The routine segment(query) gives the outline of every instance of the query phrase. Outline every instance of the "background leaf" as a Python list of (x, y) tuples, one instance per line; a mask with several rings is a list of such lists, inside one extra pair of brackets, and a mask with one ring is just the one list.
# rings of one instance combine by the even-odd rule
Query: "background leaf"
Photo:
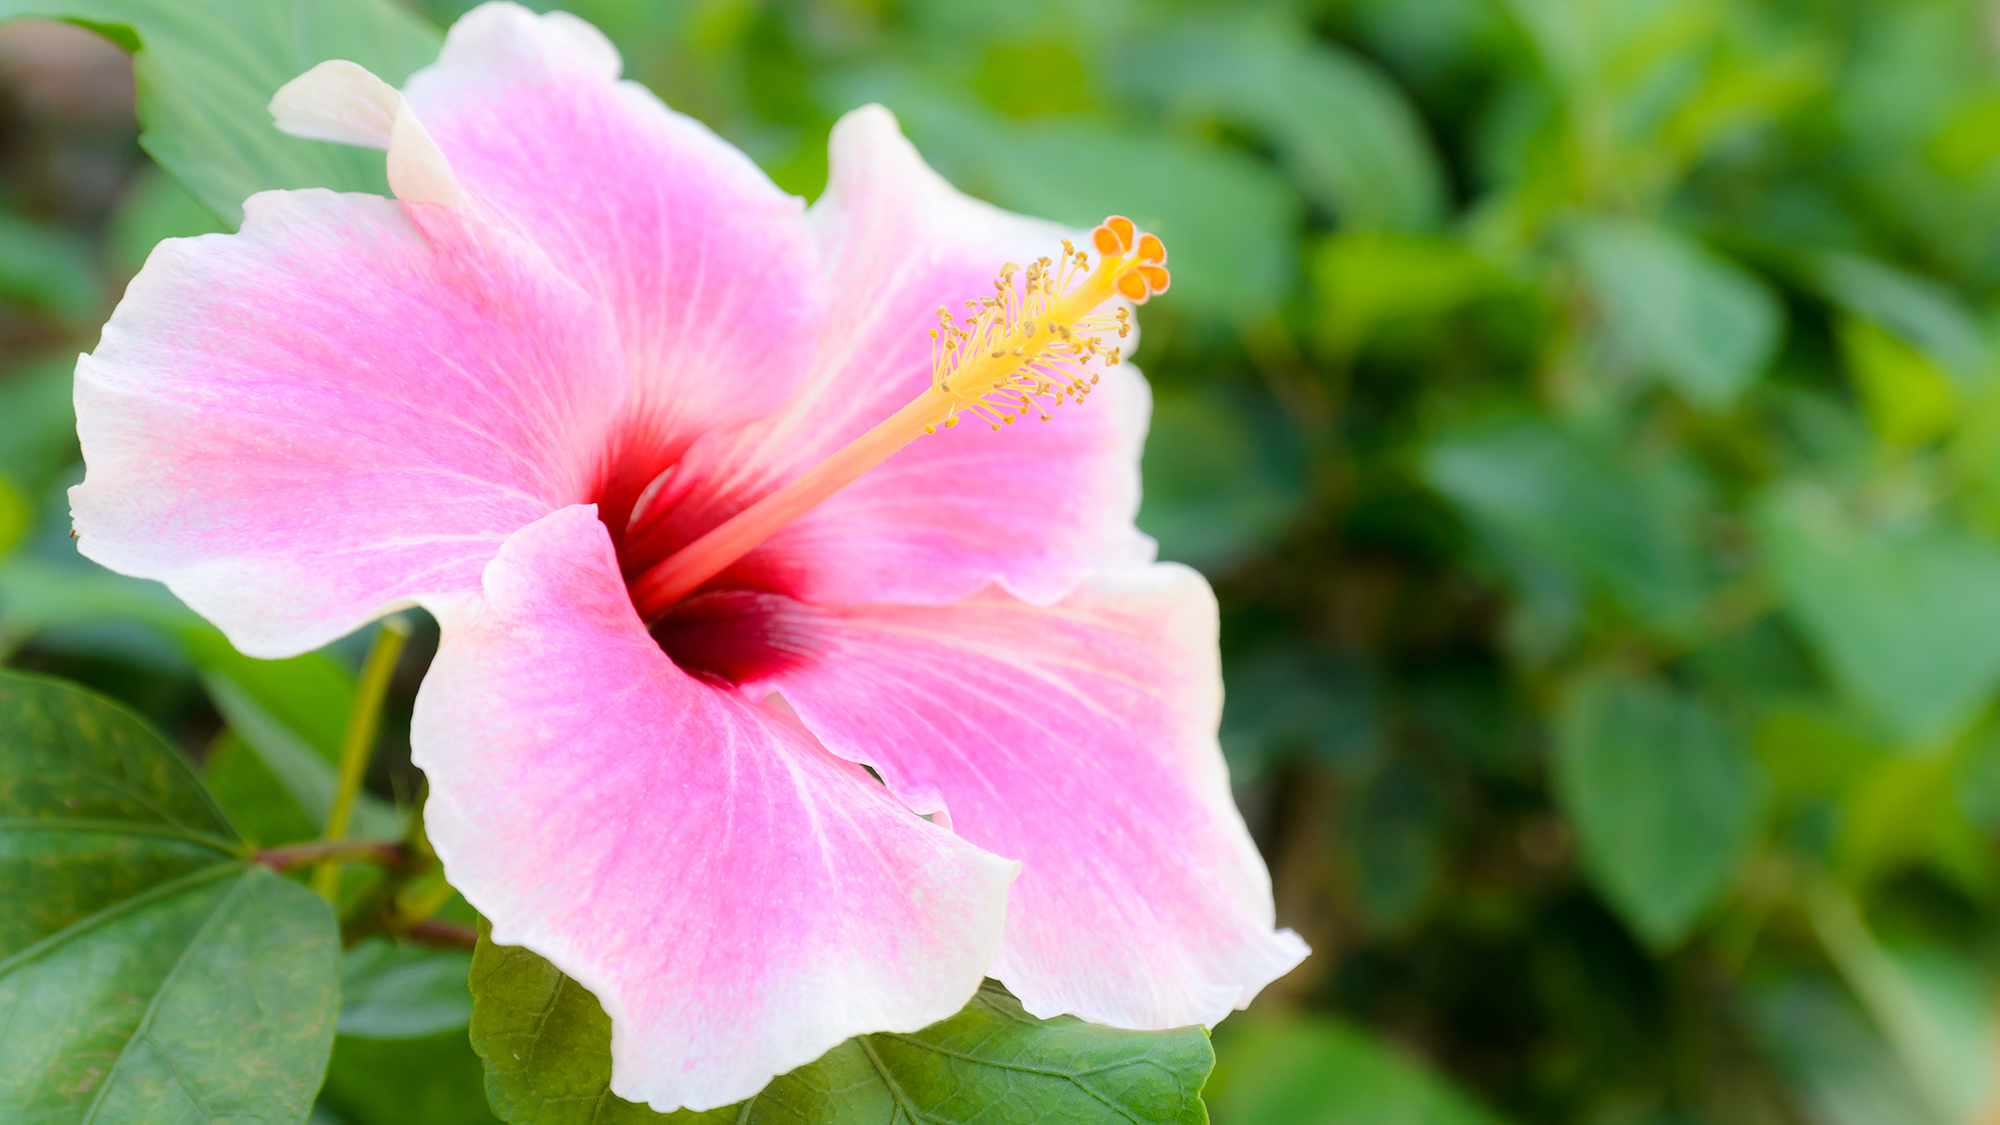
[(1809, 274), (1822, 291), (1849, 313), (1892, 332), (1925, 352), (1932, 361), (1960, 380), (1970, 383), (1986, 375), (1990, 362), (1990, 350), (1975, 316), (1950, 289), (1932, 280), (1868, 257), (1828, 252), (1809, 258)]
[(2000, 679), (2000, 634), (1984, 626), (2000, 614), (2000, 551), (1960, 531), (1925, 523), (1877, 529), (1857, 527), (1826, 491), (1802, 486), (1775, 491), (1764, 501), (1759, 522), (1760, 544), (1789, 611), (1817, 644), (1836, 679), (1902, 738), (1916, 743), (1941, 738), (1963, 723)]
[(348, 949), (341, 960), (342, 1002), (339, 1027), (342, 1036), (370, 1039), (415, 1039), (468, 1026), (473, 1005), (468, 986), (472, 955), (456, 951), (411, 947), (373, 937)]
[(1619, 345), (1699, 407), (1718, 408), (1730, 406), (1770, 362), (1783, 325), (1782, 307), (1763, 281), (1686, 238), (1664, 230), (1631, 223), (1598, 221), (1585, 225), (1577, 235), (1578, 260), (1589, 287)]
[(0, 295), (70, 320), (84, 320), (97, 310), (100, 300), (97, 278), (88, 246), (69, 233), (36, 227), (16, 217), (0, 214)]
[(1353, 228), (1417, 229), (1437, 224), (1445, 196), (1443, 176), (1423, 124), (1400, 90), (1367, 62), (1348, 52), (1317, 43), (1267, 8), (1259, 12), (1235, 11), (1227, 18), (1197, 17), (1166, 33), (1136, 43), (1123, 51), (1115, 74), (1126, 87), (1175, 113), (1220, 116), (1241, 122), (1269, 137), (1279, 148), (1302, 188)]
[(1800, 974), (1782, 982), (1765, 985), (1748, 995), (1751, 1024), (1765, 1048), (1802, 1091), (1805, 1116), (1814, 1125), (1871, 1125), (1891, 1121), (1922, 1125), (1944, 1125), (1870, 1023), (1833, 982), (1815, 974)]
[(1660, 948), (1678, 944), (1705, 910), (1726, 890), (1753, 837), (1762, 787), (1754, 764), (1732, 733), (1697, 701), (1678, 696), (1659, 683), (1593, 678), (1573, 687), (1558, 719), (1555, 757), (1557, 791), (1578, 834), (1585, 862), (1598, 886), (1641, 935)]
[(174, 750), (132, 715), (75, 687), (6, 673), (0, 676), (0, 872), (11, 889), (0, 909), (0, 1116), (32, 1125), (229, 1119), (301, 1121), (320, 1083), (338, 1008), (337, 929), (325, 903), (302, 888), (240, 858), (234, 832)]
[(1227, 397), (1198, 391), (1164, 390), (1155, 395), (1150, 432), (1142, 464), (1147, 485), (1137, 522), (1140, 528), (1160, 541), (1161, 557), (1187, 563), (1210, 573), (1225, 572), (1272, 539), (1308, 504), (1302, 456), (1286, 430), (1284, 419), (1270, 411), (1249, 409)]
[(1423, 472), (1431, 484), (1459, 504), (1475, 522), (1518, 548), (1605, 587), (1642, 619), (1671, 624), (1693, 611), (1700, 594), (1699, 564), (1692, 539), (1663, 492), (1594, 450), (1543, 422), (1513, 418), (1444, 437), (1424, 452)]
[(1334, 1021), (1290, 1019), (1246, 1022), (1218, 1037), (1218, 1072), (1212, 1096), (1216, 1125), (1499, 1125), (1500, 1119), (1458, 1092), (1446, 1081), (1361, 1029)]
[[(296, 807), (317, 829), (325, 824), (339, 782), (335, 755), (321, 752), (269, 712), (260, 701), (222, 672), (209, 672), (203, 679), (217, 706), (242, 744), (250, 749)], [(371, 794), (359, 794), (354, 808), (353, 835), (368, 839), (393, 839), (401, 836), (401, 819), (392, 806)]]
[(1298, 199), (1285, 182), (1267, 169), (1228, 150), (1186, 139), (1135, 134), (1086, 121), (1007, 122), (925, 101), (894, 99), (890, 103), (927, 157), (957, 183), (1008, 208), (1088, 229), (1109, 214), (1125, 214), (1166, 241), (1182, 306), (1228, 317), (1248, 317), (1272, 306), (1292, 283)]
[(487, 1103), (484, 1068), (461, 1028), (416, 1039), (387, 1040), (342, 1036), (336, 1039), (318, 1109), (332, 1111), (343, 1125), (492, 1125), (499, 1120)]
[(1841, 323), (1838, 335), (1847, 367), (1870, 418), (1885, 443), (1897, 447), (1916, 447), (1949, 431), (1956, 422), (1960, 404), (1957, 390), (1947, 373), (1922, 352), (1865, 320), (1849, 319)]

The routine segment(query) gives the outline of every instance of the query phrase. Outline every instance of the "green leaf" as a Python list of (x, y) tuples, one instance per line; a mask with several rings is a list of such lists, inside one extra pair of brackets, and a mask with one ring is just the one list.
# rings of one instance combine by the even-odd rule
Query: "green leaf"
[(1645, 368), (1669, 381), (1692, 405), (1712, 409), (1729, 407), (1770, 362), (1783, 328), (1783, 307), (1765, 282), (1686, 237), (1658, 228), (1630, 222), (1601, 220), (1586, 224), (1576, 233), (1575, 250), (1584, 278), (1617, 343)]
[(324, 60), (351, 59), (395, 86), (414, 70), (434, 60), (441, 40), (436, 30), (389, 0), (0, 0), (0, 21), (28, 17), (70, 20), (104, 33), (127, 48), (139, 47), (134, 59), (144, 149), (191, 194), (232, 229), (241, 224), (243, 200), (260, 190), (325, 186), (333, 190), (387, 192), (383, 160), (379, 153), (292, 138), (275, 130), (266, 106), (278, 87)]
[(1753, 838), (1762, 799), (1762, 780), (1752, 759), (1733, 733), (1698, 703), (1656, 682), (1590, 677), (1573, 686), (1557, 714), (1554, 762), (1558, 797), (1578, 836), (1585, 866), (1608, 900), (1650, 945), (1664, 950), (1678, 944), (1706, 909), (1726, 891)]
[(1975, 1121), (1995, 1090), (1988, 1041), (1995, 1011), (1977, 966), (1941, 948), (1924, 946), (1888, 947), (1876, 941), (1850, 897), (1823, 883), (1807, 895), (1808, 914), (1820, 942), (1887, 1038), (1940, 1120)]
[(318, 835), (318, 826), (303, 810), (257, 752), (248, 745), (238, 733), (225, 727), (204, 753), (202, 776), (206, 786), (247, 841), (259, 847), (313, 839)]
[(0, 213), (0, 297), (72, 321), (86, 321), (97, 311), (100, 299), (100, 284), (87, 242), (70, 232), (39, 226), (15, 215)]
[(498, 1120), (487, 1102), (484, 1070), (462, 1027), (417, 1039), (369, 1039), (342, 1035), (336, 1039), (319, 1106), (336, 1112), (341, 1125), (497, 1125)]
[(472, 954), (404, 946), (375, 937), (348, 950), (342, 959), (342, 1005), (339, 1028), (341, 1036), (372, 1039), (419, 1038), (466, 1026), (471, 1018), (472, 1000), (468, 986)]
[(116, 574), (93, 565), (60, 565), (39, 558), (16, 558), (0, 569), (0, 641), (12, 642), (52, 628), (110, 623), (137, 622), (171, 636), (181, 629), (199, 627), (203, 624), (160, 584)]
[(1814, 974), (1798, 973), (1778, 984), (1758, 986), (1747, 993), (1748, 1023), (1793, 1088), (1810, 1125), (1880, 1125), (1886, 1121), (1918, 1125), (1946, 1125), (1933, 1111), (1912, 1079), (1867, 1020), (1833, 982)]
[(1849, 695), (1886, 721), (1901, 741), (1918, 744), (1944, 738), (1969, 719), (2000, 680), (2000, 632), (1988, 626), (2000, 617), (2000, 551), (1958, 529), (1933, 522), (1872, 529), (1856, 524), (1827, 493), (1802, 485), (1776, 490), (1759, 505), (1757, 528), (1762, 554), (1787, 609)]
[(1227, 395), (1213, 390), (1160, 389), (1156, 394), (1142, 465), (1144, 498), (1137, 522), (1142, 530), (1159, 540), (1162, 556), (1219, 575), (1271, 544), (1303, 510), (1308, 500), (1296, 441), (1288, 441), (1287, 422), (1273, 410), (1255, 410)]
[(775, 1080), (747, 1103), (703, 1113), (660, 1114), (610, 1094), (609, 1021), (595, 997), (529, 950), (491, 944), (483, 927), (472, 970), (472, 1044), (486, 1061), (488, 1095), (501, 1118), (516, 1125), (635, 1125), (655, 1122), (814, 1125), (901, 1121), (1006, 1125), (1057, 1121), (1205, 1125), (1206, 1112), (1199, 1094), (1213, 1061), (1206, 1034), (1199, 1028), (1160, 1033), (1121, 1031), (1063, 1017), (1046, 1021), (1030, 1018), (1004, 989), (989, 981), (959, 1014), (914, 1034), (868, 1034), (839, 1045), (824, 1057)]
[(1376, 765), (1385, 740), (1381, 687), (1365, 663), (1311, 649), (1287, 646), (1237, 654), (1225, 664), (1225, 704), (1220, 738), (1234, 778), (1239, 783), (1254, 779), (1273, 767), (1298, 757), (1352, 776)]
[(1195, 19), (1126, 51), (1117, 68), (1121, 85), (1175, 113), (1225, 117), (1267, 135), (1302, 189), (1350, 227), (1412, 229), (1435, 226), (1446, 203), (1443, 172), (1422, 120), (1399, 88), (1371, 64), (1281, 19), (1235, 12), (1226, 18)]
[(1504, 274), (1455, 238), (1362, 231), (1337, 234), (1322, 243), (1314, 259), (1314, 273), (1321, 309), (1319, 332), (1326, 347), (1341, 355), (1355, 351), (1381, 328), (1398, 321), (1431, 321), (1476, 300), (1506, 291), (1510, 286)]
[(1934, 874), (1953, 879), (1974, 897), (1986, 897), (2000, 879), (1989, 841), (1973, 828), (1957, 798), (1957, 756), (1948, 752), (1886, 755), (1840, 794), (1838, 831), (1831, 858), (1840, 877), (1858, 887), (1902, 865), (1927, 862)]
[(1834, 800), (1863, 779), (1886, 758), (1889, 753), (1840, 716), (1805, 704), (1767, 705), (1753, 735), (1753, 747), (1778, 797)]
[(1503, 540), (1505, 547), (1602, 586), (1643, 620), (1670, 628), (1681, 624), (1697, 609), (1702, 592), (1699, 556), (1686, 522), (1663, 488), (1615, 463), (1543, 421), (1516, 418), (1453, 434), (1435, 441), (1423, 458), (1423, 472), (1430, 484), (1465, 510), (1476, 525)]
[(1449, 1082), (1360, 1028), (1323, 1019), (1247, 1020), (1230, 1022), (1217, 1036), (1217, 1072), (1209, 1095), (1218, 1121), (1230, 1125), (1500, 1125), (1501, 1119), (1454, 1088)]
[(109, 228), (109, 246), (118, 264), (130, 273), (138, 272), (154, 248), (164, 239), (190, 237), (223, 230), (221, 223), (179, 184), (155, 165), (146, 167), (121, 198)]
[[(337, 765), (287, 724), (274, 716), (264, 703), (227, 674), (210, 669), (203, 672), (202, 681), (211, 698), (232, 729), (254, 752), (297, 806), (315, 826), (324, 826), (338, 785)], [(379, 798), (365, 793), (357, 795), (352, 834), (359, 838), (387, 839), (401, 837), (401, 818), (395, 809)]]
[(80, 458), (73, 403), (73, 374), (77, 358), (68, 352), (39, 358), (9, 373), (0, 384), (0, 418), (6, 419), (6, 440), (0, 443), (0, 473), (10, 478), (26, 494), (37, 497)]
[(1089, 229), (1110, 214), (1124, 214), (1165, 240), (1174, 274), (1172, 294), (1160, 299), (1225, 317), (1246, 318), (1269, 314), (1294, 286), (1300, 204), (1284, 181), (1265, 165), (1214, 143), (1123, 130), (1087, 121), (1007, 121), (990, 114), (967, 112), (916, 96), (893, 103), (925, 155), (959, 186), (1009, 209)]
[(1890, 332), (1922, 351), (1931, 361), (1959, 380), (1970, 382), (1986, 374), (1991, 357), (1978, 321), (1951, 290), (1934, 281), (1875, 260), (1854, 255), (1827, 252), (1808, 259), (1808, 276), (1829, 297), (1850, 314)]
[(1446, 807), (1436, 782), (1425, 771), (1406, 761), (1395, 762), (1368, 779), (1354, 796), (1344, 824), (1360, 904), (1370, 924), (1386, 933), (1405, 933), (1412, 929), (1443, 882), (1445, 859)]
[(1890, 447), (1915, 447), (1948, 432), (1961, 421), (1957, 390), (1949, 376), (1924, 353), (1867, 321), (1847, 317), (1839, 323), (1838, 339), (1850, 375), (1878, 435)]
[(243, 859), (235, 832), (171, 745), (124, 709), (64, 683), (0, 673), (0, 886), (0, 1061), (0, 1120), (31, 1125), (207, 1120), (301, 1121), (318, 1087), (336, 1025), (338, 930), (326, 904), (303, 888)]
[(484, 1068), (466, 1036), (473, 1003), (467, 982), (473, 955), (464, 952), (419, 948), (374, 938), (355, 945), (342, 961), (342, 1008), (333, 1055), (321, 1100), (351, 1125), (485, 1125), (496, 1121), (486, 1099)]
[(26, 536), (32, 522), (33, 506), (29, 499), (5, 475), (0, 475), (0, 558), (10, 554), (18, 543)]
[(227, 677), (232, 685), (246, 693), (270, 718), (294, 733), (330, 764), (336, 764), (356, 689), (354, 674), (320, 651), (280, 660), (257, 659), (240, 654), (219, 632), (208, 628), (185, 629), (181, 637), (195, 663), (204, 670)]

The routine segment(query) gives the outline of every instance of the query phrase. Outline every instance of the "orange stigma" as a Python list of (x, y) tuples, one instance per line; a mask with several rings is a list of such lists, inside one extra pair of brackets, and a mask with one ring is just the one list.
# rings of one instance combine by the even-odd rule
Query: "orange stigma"
[(967, 414), (988, 422), (995, 431), (1035, 413), (1046, 422), (1063, 402), (1081, 404), (1105, 369), (1120, 362), (1118, 343), (1131, 332), (1130, 308), (1169, 288), (1165, 246), (1157, 236), (1140, 232), (1129, 218), (1112, 215), (1090, 234), (1099, 259), (1092, 269), (1088, 255), (1065, 240), (1060, 259), (1040, 258), (1025, 268), (1007, 262), (995, 280), (993, 295), (967, 300), (963, 319), (939, 307), (930, 388), (865, 434), (660, 562), (630, 583), (635, 607), (649, 623), (793, 520), (922, 435), (955, 426)]

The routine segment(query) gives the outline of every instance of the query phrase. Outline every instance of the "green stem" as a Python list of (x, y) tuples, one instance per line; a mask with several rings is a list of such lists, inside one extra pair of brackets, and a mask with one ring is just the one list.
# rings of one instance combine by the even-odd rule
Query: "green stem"
[[(343, 741), (339, 766), (338, 788), (322, 834), (324, 840), (337, 841), (345, 837), (379, 727), (381, 705), (398, 658), (411, 629), (407, 620), (398, 614), (383, 620), (361, 673)], [(338, 906), (339, 861), (330, 859), (322, 863), (313, 874), (313, 889)]]

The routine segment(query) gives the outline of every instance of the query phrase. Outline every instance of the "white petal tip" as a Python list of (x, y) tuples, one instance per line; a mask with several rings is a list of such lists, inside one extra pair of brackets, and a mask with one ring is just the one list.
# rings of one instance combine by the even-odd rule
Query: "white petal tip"
[(471, 200), (434, 139), (398, 95), (399, 103), (388, 145), (387, 178), (396, 197), (404, 202), (469, 207)]
[(325, 61), (281, 87), (268, 105), (278, 130), (297, 137), (381, 149), (389, 148), (393, 127), (403, 98), (394, 88), (356, 63), (344, 60)]

